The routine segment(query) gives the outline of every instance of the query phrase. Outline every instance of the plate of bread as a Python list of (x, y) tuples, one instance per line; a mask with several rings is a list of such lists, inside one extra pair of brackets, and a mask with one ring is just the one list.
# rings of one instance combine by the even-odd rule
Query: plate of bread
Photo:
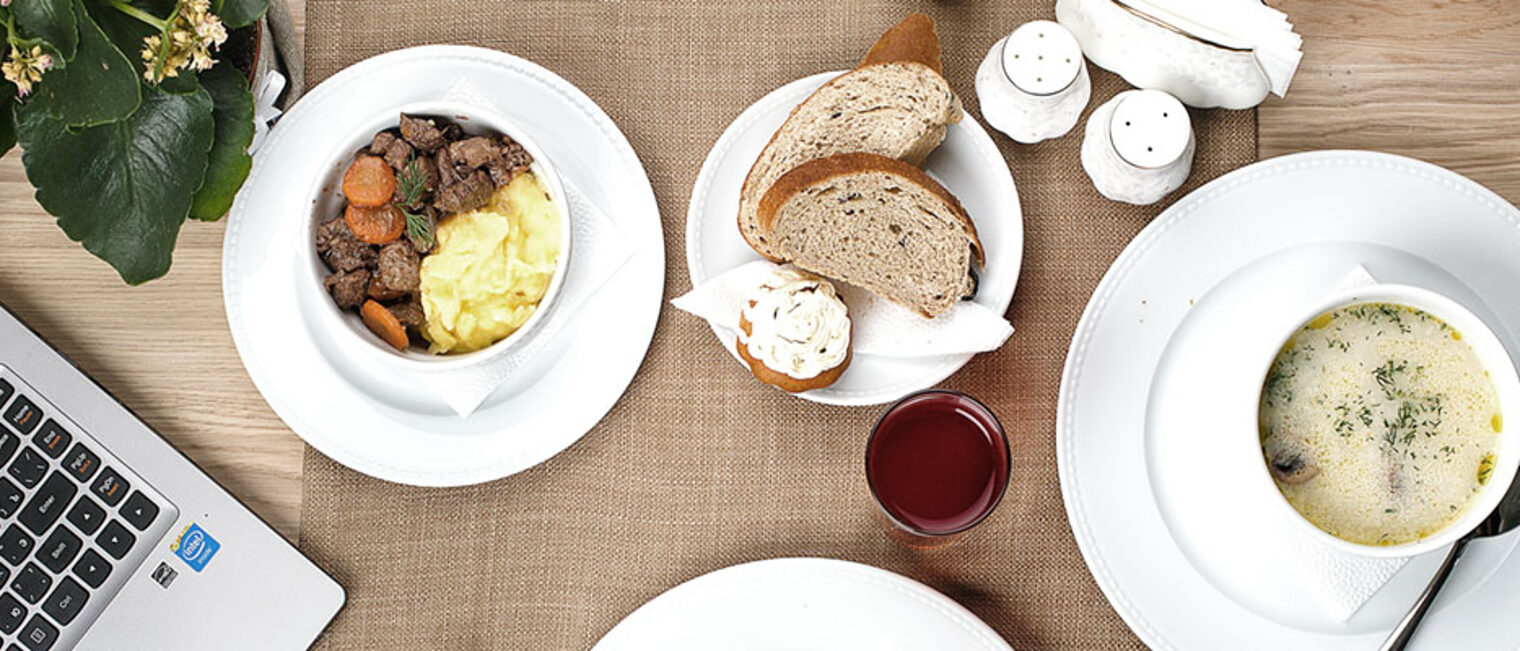
[[(746, 291), (735, 319), (708, 318), (720, 342), (761, 381), (815, 402), (848, 405), (881, 404), (938, 384), (965, 364), (975, 352), (997, 347), (1011, 331), (1003, 317), (1012, 299), (1023, 255), (1022, 214), (1010, 169), (987, 132), (965, 111), (955, 90), (942, 75), (939, 44), (931, 18), (915, 13), (885, 32), (855, 69), (815, 74), (778, 88), (745, 110), (724, 132), (705, 161), (693, 191), (687, 222), (688, 271), (694, 289), (742, 274)], [(990, 328), (992, 344), (958, 348), (955, 341), (986, 340)]]

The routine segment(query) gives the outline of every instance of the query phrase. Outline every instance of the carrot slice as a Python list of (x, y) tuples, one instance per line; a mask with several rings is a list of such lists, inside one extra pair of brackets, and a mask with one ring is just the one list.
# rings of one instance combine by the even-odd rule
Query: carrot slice
[(396, 185), (396, 178), (391, 166), (380, 157), (369, 155), (363, 155), (354, 160), (345, 173), (342, 182), (342, 192), (351, 204), (366, 207), (376, 207), (384, 205), (392, 200)]
[(345, 221), (356, 237), (365, 243), (379, 245), (387, 244), (398, 239), (405, 231), (406, 219), (394, 205), (385, 205), (378, 207), (363, 207), (350, 203), (345, 210)]
[(373, 300), (366, 300), (361, 309), (361, 315), (364, 322), (369, 329), (388, 344), (399, 350), (404, 350), (410, 345), (410, 340), (405, 328), (393, 313), (383, 305)]

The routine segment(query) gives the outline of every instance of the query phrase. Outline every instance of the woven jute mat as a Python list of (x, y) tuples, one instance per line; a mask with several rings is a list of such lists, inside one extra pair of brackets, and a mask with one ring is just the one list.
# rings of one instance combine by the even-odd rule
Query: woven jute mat
[[(1009, 316), (1018, 330), (1000, 351), (977, 356), (945, 384), (988, 402), (1011, 434), (1013, 465), (1010, 488), (996, 512), (957, 545), (931, 552), (912, 552), (888, 536), (876, 519), (862, 471), (867, 431), (885, 408), (834, 408), (791, 398), (759, 384), (722, 349), (705, 323), (666, 306), (646, 361), (619, 405), (578, 444), (538, 467), (490, 484), (454, 489), (408, 488), (363, 476), (307, 450), (301, 547), (349, 589), (349, 605), (317, 647), (327, 649), (585, 649), (637, 606), (685, 580), (736, 563), (783, 556), (822, 556), (858, 561), (907, 575), (942, 591), (982, 617), (1017, 649), (1129, 649), (1141, 646), (1103, 598), (1080, 556), (1061, 504), (1054, 445), (1057, 390), (1069, 340), (1090, 293), (1117, 253), (1162, 207), (1134, 208), (1106, 201), (1094, 191), (1079, 165), (1080, 129), (1059, 140), (1024, 147), (996, 134), (1018, 186), (1027, 231), (1023, 272)], [(602, 106), (627, 135), (650, 175), (660, 205), (667, 249), (666, 298), (690, 289), (683, 257), (686, 207), (701, 162), (723, 129), (747, 106), (782, 84), (806, 75), (853, 66), (879, 33), (911, 11), (926, 11), (938, 20), (947, 76), (973, 116), (980, 118), (972, 77), (989, 46), (1024, 21), (1051, 17), (1052, 2), (936, 2), (841, 0), (787, 3), (746, 0), (622, 0), (542, 2), (308, 0), (307, 66), (313, 84), (359, 60), (388, 50), (430, 43), (469, 43), (524, 56), (564, 76)], [(1255, 159), (1255, 112), (1210, 111), (1193, 113), (1199, 144), (1190, 187)], [(1095, 106), (1126, 87), (1120, 79), (1092, 66)]]

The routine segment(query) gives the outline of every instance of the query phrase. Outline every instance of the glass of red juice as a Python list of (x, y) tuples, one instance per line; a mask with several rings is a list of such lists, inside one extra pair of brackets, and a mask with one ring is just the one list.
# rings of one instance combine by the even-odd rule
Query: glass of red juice
[(866, 471), (869, 487), (896, 536), (913, 547), (937, 547), (948, 543), (986, 518), (1000, 501), (1008, 483), (1010, 460), (1009, 446), (1002, 426), (987, 407), (970, 396), (958, 392), (933, 390), (908, 395), (890, 408), (875, 426), (866, 447)]

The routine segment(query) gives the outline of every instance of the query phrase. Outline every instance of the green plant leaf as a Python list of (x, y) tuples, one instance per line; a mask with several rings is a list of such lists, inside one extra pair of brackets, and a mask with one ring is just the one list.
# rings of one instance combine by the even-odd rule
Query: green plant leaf
[[(136, 75), (141, 73), (140, 52), (143, 45), (142, 41), (145, 36), (158, 33), (156, 29), (122, 12), (103, 0), (85, 0), (84, 5), (92, 18), (112, 42), (134, 62)], [(161, 12), (155, 9), (146, 9), (151, 13), (161, 17), (169, 15), (167, 11)]]
[(13, 108), (15, 104), (13, 100), (15, 96), (15, 86), (8, 83), (0, 83), (0, 157), (8, 152), (16, 143), (16, 133), (15, 120)]
[(86, 11), (80, 0), (73, 0), (78, 21), (80, 37), (76, 55), (67, 68), (50, 71), (37, 86), (36, 96), (27, 103), (46, 109), (51, 116), (73, 127), (86, 127), (116, 122), (132, 114), (141, 102), (140, 84), (133, 63), (107, 37)]
[(205, 90), (183, 96), (146, 88), (140, 106), (129, 118), (113, 123), (74, 131), (33, 104), (18, 108), (18, 132), (28, 179), (37, 188), (36, 198), (72, 240), (81, 242), (87, 250), (111, 264), (128, 284), (137, 284), (162, 276), (169, 268), (176, 239), (204, 173), (214, 134), (213, 101)]
[(267, 12), (269, 0), (220, 0), (213, 3), (213, 13), (217, 15), (228, 29), (247, 26), (255, 22)]
[(210, 153), (204, 181), (195, 195), (190, 212), (191, 217), (207, 221), (219, 220), (231, 207), (234, 197), (249, 173), (252, 161), (247, 151), (255, 132), (253, 121), (254, 111), (253, 97), (241, 72), (228, 62), (223, 62), (199, 74), (200, 82), (209, 93), (214, 103), (215, 139)]
[(73, 60), (79, 40), (79, 32), (75, 16), (75, 6), (73, 0), (27, 0), (23, 2), (12, 2), (10, 8), (19, 26), (30, 35), (43, 38), (66, 60)]

